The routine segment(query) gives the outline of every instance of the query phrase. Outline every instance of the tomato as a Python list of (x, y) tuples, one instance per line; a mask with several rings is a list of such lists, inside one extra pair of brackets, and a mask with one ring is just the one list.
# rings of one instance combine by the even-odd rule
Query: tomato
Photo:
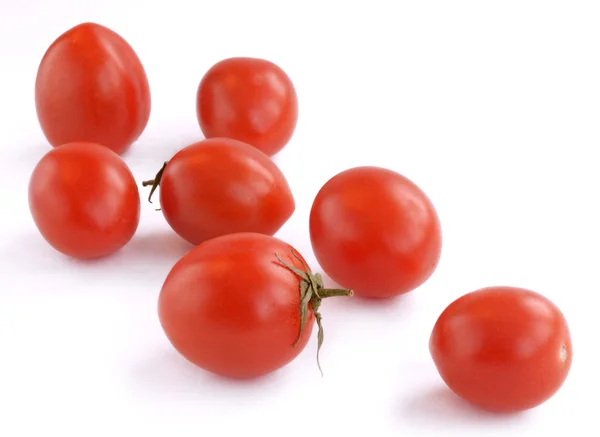
[(123, 247), (134, 235), (140, 219), (140, 198), (136, 182), (131, 172), (121, 158), (107, 147), (92, 143), (74, 142), (52, 149), (37, 164), (30, 178), (29, 185), (29, 206), (35, 224), (46, 241), (58, 251), (73, 258), (86, 259), (102, 257), (113, 253)]
[(72, 28), (58, 37), (47, 50), (39, 66), (35, 86), (35, 100), (38, 119), (44, 134), (51, 145), (55, 147), (68, 142), (81, 141), (99, 143), (121, 155), (141, 134), (149, 121), (151, 103), (149, 86), (145, 71), (138, 57), (130, 45), (114, 31), (94, 23), (83, 23)]
[(253, 232), (272, 235), (289, 219), (295, 209), (295, 201), (284, 175), (268, 156), (251, 146), (236, 140), (224, 138), (213, 138), (192, 144), (179, 151), (161, 170), (154, 180), (142, 182), (144, 186), (152, 185), (154, 189), (160, 183), (160, 204), (165, 218), (175, 232), (194, 245), (213, 237), (236, 232)]
[(357, 167), (342, 172), (333, 177), (321, 188), (313, 202), (310, 214), (310, 238), (315, 255), (323, 270), (335, 281), (344, 287), (353, 289), (357, 295), (370, 298), (388, 298), (408, 292), (423, 284), (431, 275), (437, 266), (441, 253), (441, 229), (436, 210), (426, 195), (412, 182), (398, 173), (380, 167)]
[(197, 93), (197, 116), (202, 131), (206, 138), (217, 137), (228, 137), (248, 143), (270, 156), (280, 151), (290, 140), (296, 127), (298, 115), (298, 103), (295, 89), (288, 75), (279, 67), (273, 63), (263, 59), (238, 57), (222, 60), (209, 69), (200, 82)]
[(239, 378), (258, 377), (283, 367), (300, 354), (309, 340), (315, 319), (319, 326), (318, 345), (322, 346), (323, 336), (319, 307), (322, 299), (327, 297), (352, 295), (349, 290), (324, 290), (321, 277), (311, 272), (304, 259), (288, 244), (274, 237), (253, 233), (239, 233), (213, 238), (193, 248), (177, 262), (168, 275), (160, 292), (158, 304), (159, 320), (166, 335), (176, 350), (188, 360), (203, 369), (226, 377)]
[(526, 289), (513, 287), (488, 287), (467, 294), (454, 301), (443, 312), (435, 324), (430, 340), (430, 349), (433, 360), (442, 378), (454, 392), (474, 405), (490, 411), (507, 413), (530, 409), (543, 403), (559, 390), (568, 375), (572, 360), (572, 344), (566, 320), (560, 310), (544, 296)]

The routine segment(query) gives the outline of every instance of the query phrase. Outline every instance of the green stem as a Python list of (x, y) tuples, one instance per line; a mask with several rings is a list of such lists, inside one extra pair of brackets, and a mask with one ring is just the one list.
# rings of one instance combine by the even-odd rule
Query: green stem
[(324, 333), (322, 325), (322, 316), (319, 310), (323, 299), (331, 297), (346, 296), (346, 297), (354, 295), (353, 290), (341, 289), (326, 289), (321, 276), (318, 272), (313, 274), (304, 260), (292, 248), (292, 255), (299, 261), (302, 266), (303, 270), (295, 267), (285, 262), (276, 253), (275, 256), (281, 264), (300, 278), (300, 332), (293, 346), (296, 347), (301, 338), (304, 331), (308, 315), (308, 306), (310, 305), (313, 311), (318, 329), (317, 364), (322, 376), (323, 372), (320, 363), (320, 351), (324, 341)]
[(353, 294), (348, 294), (349, 290), (345, 289), (329, 289), (325, 288), (321, 290), (320, 289), (319, 294), (321, 298), (336, 297), (343, 297), (350, 296)]

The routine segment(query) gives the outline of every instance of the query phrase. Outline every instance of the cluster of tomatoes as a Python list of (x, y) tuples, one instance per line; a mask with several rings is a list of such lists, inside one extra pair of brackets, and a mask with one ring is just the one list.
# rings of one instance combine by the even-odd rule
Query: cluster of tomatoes
[[(334, 176), (317, 192), (310, 214), (310, 242), (322, 270), (339, 286), (327, 287), (319, 273), (313, 273), (300, 253), (274, 235), (295, 211), (294, 197), (283, 173), (270, 157), (287, 145), (295, 130), (299, 107), (294, 86), (284, 71), (269, 61), (251, 58), (230, 58), (217, 63), (203, 77), (197, 91), (197, 118), (206, 139), (183, 148), (161, 167), (154, 180), (141, 182), (149, 188), (149, 199), (159, 186), (160, 210), (173, 231), (195, 246), (172, 267), (160, 291), (158, 310), (160, 322), (173, 347), (198, 367), (227, 377), (248, 378), (267, 374), (289, 363), (304, 349), (316, 324), (319, 349), (324, 341), (320, 303), (329, 296), (388, 299), (416, 289), (431, 277), (440, 259), (442, 243), (440, 222), (432, 202), (416, 184), (394, 171), (377, 167), (353, 167)], [(67, 31), (50, 46), (39, 65), (36, 83), (36, 106), (40, 125), (52, 149), (37, 163), (29, 183), (29, 205), (35, 224), (46, 241), (61, 253), (81, 260), (108, 256), (130, 242), (140, 222), (140, 196), (137, 183), (120, 155), (142, 134), (150, 115), (150, 91), (144, 68), (134, 51), (122, 37), (103, 26), (86, 22)], [(518, 287), (491, 287), (468, 293), (449, 305), (437, 320), (430, 338), (430, 352), (442, 378), (454, 392), (473, 404), (492, 411), (516, 411), (531, 408), (550, 398), (565, 381), (571, 364), (572, 348), (568, 326), (559, 308), (540, 294)]]

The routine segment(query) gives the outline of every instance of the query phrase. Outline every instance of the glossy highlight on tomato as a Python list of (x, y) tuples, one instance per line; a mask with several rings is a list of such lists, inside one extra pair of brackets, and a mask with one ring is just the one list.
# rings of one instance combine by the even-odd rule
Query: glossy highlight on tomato
[(442, 241), (440, 224), (435, 208), (423, 191), (407, 178), (391, 170), (383, 168), (365, 166), (346, 170), (333, 177), (321, 188), (313, 202), (310, 214), (310, 237), (315, 256), (326, 274), (342, 286), (353, 289), (357, 295), (370, 298), (390, 298), (410, 291), (421, 285), (432, 275), (440, 259)]
[(35, 101), (38, 119), (43, 132), (50, 144), (55, 147), (70, 142), (81, 141), (99, 143), (121, 155), (141, 134), (149, 121), (151, 105), (150, 89), (145, 71), (135, 51), (120, 35), (101, 25), (93, 23), (82, 23), (70, 29), (58, 37), (47, 50), (39, 66), (35, 84)]
[(469, 402), (485, 410), (507, 413), (525, 410), (538, 406), (554, 395), (564, 383), (571, 367), (573, 351), (569, 329), (565, 318), (557, 306), (545, 297), (531, 290), (515, 287), (498, 286), (484, 288), (465, 295), (451, 303), (443, 312), (435, 324), (430, 339), (431, 356), (442, 378), (455, 393)]
[[(222, 376), (236, 378), (253, 378), (272, 372), (288, 364), (302, 352), (310, 337), (316, 319), (321, 327), (320, 298), (351, 295), (349, 290), (324, 290), (320, 275), (312, 273), (301, 255), (290, 245), (274, 237), (253, 233), (237, 233), (211, 239), (193, 248), (177, 262), (168, 275), (159, 294), (158, 312), (161, 325), (170, 342), (183, 357), (201, 368)], [(321, 347), (323, 339), (321, 329), (318, 340)]]
[(154, 180), (143, 182), (144, 186), (160, 184), (160, 203), (163, 215), (174, 231), (184, 239), (195, 245), (214, 237), (237, 232), (252, 232), (274, 235), (295, 211), (295, 202), (286, 178), (274, 162), (266, 155), (250, 145), (229, 138), (212, 138), (195, 143), (184, 148), (171, 158)]
[(236, 57), (223, 60), (211, 67), (200, 82), (197, 93), (197, 115), (200, 127), (206, 138), (219, 137), (228, 137), (245, 142), (272, 156), (284, 148), (291, 138), (296, 127), (298, 115), (298, 101), (294, 85), (286, 73), (278, 66), (267, 60), (255, 58)]
[(34, 222), (45, 240), (59, 252), (78, 259), (90, 259), (110, 255), (123, 247), (133, 236), (138, 227), (140, 216), (140, 198), (136, 182), (128, 167), (118, 155), (104, 146), (92, 143), (77, 142), (66, 144), (50, 150), (37, 164), (30, 178), (29, 185), (29, 206)]

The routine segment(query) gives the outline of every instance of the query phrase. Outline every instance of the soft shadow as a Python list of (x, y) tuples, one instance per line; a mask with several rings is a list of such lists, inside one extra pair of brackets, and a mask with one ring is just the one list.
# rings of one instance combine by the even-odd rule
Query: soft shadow
[(172, 266), (193, 246), (172, 232), (164, 231), (135, 235), (125, 247), (111, 255), (102, 258), (91, 260), (77, 260), (64, 255), (54, 249), (44, 240), (40, 234), (32, 230), (29, 234), (22, 235), (18, 238), (7, 241), (0, 247), (0, 257), (8, 261), (1, 266), (13, 275), (30, 275), (33, 268), (37, 277), (68, 276), (78, 280), (97, 282), (103, 278), (125, 282), (135, 282), (146, 281), (155, 288), (157, 283), (161, 285)]
[(30, 173), (35, 166), (44, 155), (53, 149), (52, 145), (42, 140), (41, 141), (29, 144), (26, 144), (21, 147), (11, 149), (9, 152), (11, 156), (10, 158), (11, 166), (16, 165), (27, 169)]
[(286, 150), (285, 146), (284, 149), (283, 149), (270, 157), (273, 162), (278, 166), (281, 166), (282, 162), (282, 157), (285, 158), (285, 153), (282, 152), (286, 151)]
[(128, 244), (119, 253), (120, 256), (136, 261), (155, 262), (165, 262), (174, 263), (178, 260), (194, 246), (170, 230), (163, 230), (150, 233), (140, 234), (136, 234)]
[[(406, 294), (391, 298), (386, 298), (382, 299), (378, 298), (368, 298), (356, 295), (349, 298), (344, 298), (328, 299), (328, 305), (336, 306), (348, 308), (364, 308), (377, 310), (395, 308), (401, 305), (409, 305), (411, 300), (411, 293), (406, 293)], [(320, 274), (326, 288), (344, 288), (333, 280), (326, 273), (321, 271)]]
[(178, 260), (194, 246), (169, 230), (165, 230), (143, 234), (136, 234), (128, 244), (120, 250), (109, 256), (99, 259), (86, 261), (70, 260), (87, 274), (94, 275), (107, 275), (126, 282), (130, 281), (138, 283), (143, 282), (152, 285), (152, 289), (156, 289), (156, 284), (162, 284), (168, 273)]
[(146, 359), (134, 366), (129, 379), (135, 391), (144, 395), (155, 396), (159, 398), (171, 395), (181, 397), (204, 398), (208, 401), (231, 400), (233, 394), (236, 400), (256, 404), (256, 394), (261, 392), (261, 397), (269, 392), (282, 389), (284, 385), (280, 383), (285, 376), (285, 368), (258, 378), (248, 379), (234, 379), (219, 376), (206, 371), (192, 364), (185, 359), (172, 348), (167, 348), (157, 351)]
[[(163, 162), (170, 159), (183, 148), (203, 140), (204, 138), (201, 133), (195, 132), (183, 132), (173, 138), (172, 130), (167, 129), (162, 132), (146, 132), (123, 153), (121, 157), (132, 167), (140, 166), (145, 168), (149, 165), (158, 171)], [(169, 132), (168, 136), (164, 136), (164, 132)], [(151, 174), (147, 176), (155, 176)]]
[(36, 275), (52, 274), (75, 264), (73, 260), (54, 250), (42, 237), (39, 233), (32, 231), (32, 232), (20, 235), (16, 238), (5, 240), (0, 247), (0, 257), (5, 261), (0, 267), (4, 268), (13, 275), (29, 275), (32, 269), (35, 269)]
[(326, 288), (343, 288), (341, 285), (336, 282), (326, 273), (322, 271), (319, 272), (323, 280), (324, 284)]
[(404, 400), (400, 407), (401, 420), (415, 422), (415, 424), (445, 427), (463, 427), (467, 425), (479, 426), (484, 425), (488, 426), (498, 424), (504, 426), (525, 420), (525, 415), (521, 413), (505, 414), (489, 412), (476, 408), (459, 397), (445, 386), (439, 386), (417, 394), (408, 400)]

